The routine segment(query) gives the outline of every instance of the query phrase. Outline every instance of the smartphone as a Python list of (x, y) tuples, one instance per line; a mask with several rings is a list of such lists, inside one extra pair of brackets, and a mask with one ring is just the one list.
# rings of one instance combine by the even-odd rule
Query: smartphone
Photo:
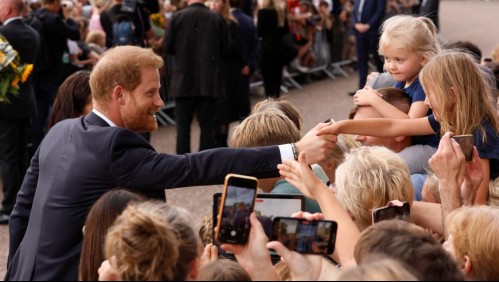
[(224, 190), (222, 196), (220, 208), (218, 215), (217, 225), (215, 234), (216, 240), (223, 243), (247, 244), (250, 228), (249, 216), (253, 212), (257, 190), (257, 178), (243, 175), (233, 174), (228, 174), (225, 179), (224, 186)]
[(394, 219), (396, 218), (404, 220), (408, 220), (410, 215), (410, 207), (409, 203), (405, 202), (404, 201), (402, 206), (397, 206), (395, 205), (382, 207), (373, 209), (372, 214), (373, 223), (375, 223), (384, 220)]
[(337, 223), (334, 221), (323, 220), (315, 221), (308, 221), (304, 219), (285, 217), (276, 217), (273, 221), (272, 240), (280, 242), (290, 250), (305, 254), (331, 254), (334, 250), (337, 228)]
[(465, 157), (466, 162), (471, 162), (473, 158), (473, 154), (474, 138), (472, 134), (469, 134), (465, 135), (458, 135), (451, 137), (458, 142)]

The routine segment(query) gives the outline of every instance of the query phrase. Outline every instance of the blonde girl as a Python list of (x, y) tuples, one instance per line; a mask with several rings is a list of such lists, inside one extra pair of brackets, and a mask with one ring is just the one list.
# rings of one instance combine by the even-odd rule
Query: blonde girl
[(497, 116), (488, 100), (491, 91), (481, 71), (471, 55), (457, 50), (447, 50), (437, 55), (424, 66), (419, 76), (422, 85), (427, 95), (424, 103), (433, 110), (433, 114), (424, 118), (401, 119), (390, 119), (386, 118), (359, 120), (345, 120), (334, 123), (320, 130), (318, 134), (338, 134), (342, 133), (359, 134), (382, 137), (409, 135), (442, 134), (446, 132), (451, 132), (456, 135), (473, 134), (475, 145), (479, 154), (484, 173), (484, 178), (477, 193), (475, 204), (486, 204), (488, 196), (488, 188), (490, 180), (499, 176), (499, 141), (497, 121)]
[[(382, 33), (379, 45), (379, 54), (384, 57), (385, 69), (397, 81), (394, 86), (405, 91), (411, 99), (411, 106), (408, 113), (402, 112), (382, 99), (382, 95), (368, 86), (363, 90), (359, 90), (354, 96), (355, 104), (361, 106), (371, 106), (385, 118), (418, 118), (428, 116), (432, 112), (424, 102), (426, 96), (418, 78), (418, 74), (426, 63), (441, 50), (437, 38), (437, 29), (430, 19), (423, 17), (417, 17), (406, 15), (397, 15), (385, 21), (381, 28)], [(434, 135), (420, 136), (413, 138), (413, 146), (402, 156), (410, 166), (418, 168), (417, 170), (412, 170), (411, 173), (425, 173), (424, 167), (438, 146), (438, 138)]]

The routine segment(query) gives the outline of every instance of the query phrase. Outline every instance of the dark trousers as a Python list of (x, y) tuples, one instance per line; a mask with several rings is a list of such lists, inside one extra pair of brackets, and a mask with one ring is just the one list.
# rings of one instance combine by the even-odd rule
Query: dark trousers
[(2, 201), (2, 213), (10, 214), (16, 201), (17, 194), (21, 186), (25, 174), (28, 167), (28, 151), (27, 147), (28, 141), (28, 135), (30, 128), (30, 119), (14, 119), (0, 118), (0, 169), (3, 182), (3, 189), (4, 197)]
[(280, 95), (280, 87), (282, 83), (282, 79), (283, 65), (274, 58), (268, 58), (268, 56), (263, 56), (261, 64), (261, 72), (265, 91), (266, 97), (274, 97), (278, 98)]
[(369, 55), (372, 54), (378, 72), (383, 72), (383, 62), (380, 57), (377, 51), (379, 40), (379, 34), (373, 34), (371, 35), (357, 35), (355, 44), (356, 48), (357, 59), (359, 78), (359, 89), (361, 89), (365, 86), (368, 73), (368, 65)]
[(199, 151), (210, 149), (215, 147), (214, 135), (216, 100), (216, 98), (210, 97), (177, 97), (175, 100), (175, 114), (177, 133), (176, 150), (177, 154), (182, 154), (191, 152), (190, 139), (190, 135), (191, 125), (195, 114), (197, 114), (197, 118), (200, 126), (200, 134)]

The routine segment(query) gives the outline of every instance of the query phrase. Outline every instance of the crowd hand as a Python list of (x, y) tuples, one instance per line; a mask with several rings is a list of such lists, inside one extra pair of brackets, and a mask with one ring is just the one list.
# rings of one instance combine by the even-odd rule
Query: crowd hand
[(330, 134), (325, 133), (319, 136), (318, 133), (321, 129), (327, 126), (332, 123), (320, 123), (312, 129), (304, 136), (296, 144), (298, 148), (299, 152), (308, 151), (307, 155), (306, 160), (308, 164), (314, 164), (323, 160), (330, 155), (337, 141), (336, 135)]
[(436, 153), (428, 161), (430, 167), (437, 177), (439, 182), (440, 196), (449, 195), (454, 195), (455, 191), (451, 191), (450, 189), (455, 186), (460, 187), (466, 170), (466, 166), (465, 157), (458, 143), (451, 138), (454, 134), (451, 132), (447, 132), (441, 139)]
[[(281, 242), (273, 241), (267, 244), (267, 248), (273, 249), (280, 255), (282, 260), (287, 264), (290, 270), (291, 280), (296, 281), (314, 281), (319, 280), (322, 269), (323, 259), (320, 255), (306, 255), (287, 249)], [(293, 214), (292, 217), (305, 219), (309, 221), (325, 219), (321, 213), (311, 214), (307, 212), (299, 212)]]
[(381, 94), (375, 90), (370, 86), (365, 86), (363, 89), (357, 90), (355, 95), (354, 96), (354, 101), (355, 105), (364, 106), (368, 106), (376, 104), (382, 96), (382, 94)]
[(299, 156), (299, 161), (291, 160), (284, 160), (283, 163), (278, 165), (279, 172), (285, 179), (288, 182), (298, 189), (307, 197), (312, 199), (316, 199), (316, 195), (320, 189), (328, 189), (326, 185), (315, 175), (308, 165), (306, 161), (306, 152), (301, 152)]
[(480, 186), (482, 182), (484, 177), (482, 164), (476, 146), (473, 149), (473, 158), (471, 162), (467, 164), (467, 169), (463, 177), (463, 182), (461, 186), (461, 197), (464, 205), (473, 205), (477, 191)]
[(354, 26), (356, 30), (360, 33), (364, 33), (368, 31), (369, 29), (369, 25), (367, 24), (360, 23), (356, 23)]
[(200, 259), (200, 267), (201, 267), (211, 262), (217, 261), (219, 257), (218, 250), (218, 249), (214, 244), (210, 243), (206, 245)]
[(253, 281), (265, 280), (270, 281), (279, 281), (280, 279), (272, 264), (269, 251), (266, 246), (268, 239), (262, 226), (258, 220), (255, 213), (253, 211), (250, 216), (250, 220), (251, 228), (249, 236), (248, 243), (244, 245), (232, 244), (222, 244), (221, 248), (226, 251), (233, 252), (238, 262), (248, 273)]
[(241, 71), (242, 75), (247, 76), (250, 74), (250, 67), (247, 65), (245, 65), (242, 69)]
[(119, 274), (118, 271), (117, 260), (115, 256), (114, 256), (107, 260), (103, 261), (98, 271), (99, 276), (98, 280), (101, 281), (122, 281), (122, 279)]

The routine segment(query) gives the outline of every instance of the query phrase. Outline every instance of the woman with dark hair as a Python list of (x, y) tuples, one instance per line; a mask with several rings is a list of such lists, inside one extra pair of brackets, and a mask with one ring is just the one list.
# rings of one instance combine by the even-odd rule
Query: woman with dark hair
[(108, 229), (128, 205), (131, 202), (140, 202), (146, 200), (141, 195), (124, 189), (112, 189), (100, 197), (91, 208), (87, 216), (83, 230), (84, 236), (80, 258), (79, 273), (79, 281), (97, 281), (99, 276), (97, 271), (104, 260), (103, 248)]
[(86, 70), (82, 70), (74, 73), (67, 78), (59, 87), (53, 106), (51, 115), (48, 126), (50, 128), (60, 121), (69, 118), (74, 118), (85, 115), (91, 111), (93, 107), (92, 104), (92, 97), (89, 83), (90, 71)]

